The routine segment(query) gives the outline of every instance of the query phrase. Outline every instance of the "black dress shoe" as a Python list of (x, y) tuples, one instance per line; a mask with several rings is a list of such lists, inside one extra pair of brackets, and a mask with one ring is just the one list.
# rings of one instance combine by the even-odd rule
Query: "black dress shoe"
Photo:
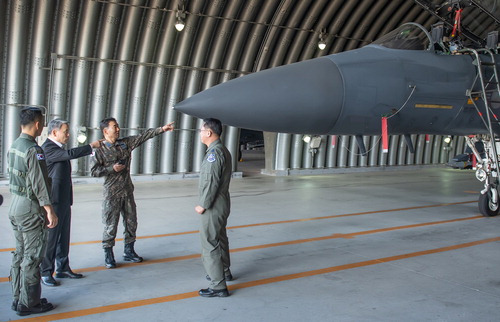
[(209, 288), (207, 289), (202, 289), (199, 291), (199, 295), (203, 297), (225, 297), (229, 296), (229, 293), (227, 289), (216, 290)]
[(51, 310), (54, 309), (54, 306), (46, 301), (42, 302), (41, 300), (41, 303), (36, 306), (32, 307), (26, 307), (26, 306), (22, 304), (18, 304), (17, 308), (16, 310), (18, 315), (23, 316), (33, 314), (37, 314), (46, 312)]
[(52, 287), (60, 285), (52, 276), (43, 276), (42, 275), (41, 280), (44, 285)]
[(57, 272), (55, 276), (57, 278), (64, 278), (79, 279), (83, 277), (83, 275), (78, 273), (74, 273), (73, 271), (69, 270), (70, 271)]

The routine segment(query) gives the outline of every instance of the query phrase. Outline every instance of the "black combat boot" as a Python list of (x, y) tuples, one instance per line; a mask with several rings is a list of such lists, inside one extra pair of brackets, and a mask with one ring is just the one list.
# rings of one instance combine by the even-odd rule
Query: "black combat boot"
[(143, 258), (138, 255), (135, 251), (134, 248), (134, 242), (126, 244), (125, 243), (124, 250), (123, 258), (125, 261), (138, 262), (142, 262), (143, 260)]
[[(29, 286), (27, 291), (28, 306), (25, 305), (18, 302), (16, 310), (16, 313), (21, 316), (26, 316), (26, 315), (43, 313), (54, 309), (54, 306), (45, 299), (40, 297), (41, 293), (41, 287), (39, 282), (37, 284)], [(36, 305), (33, 303), (37, 303)]]
[(39, 304), (33, 307), (28, 307), (24, 305), (19, 303), (16, 310), (17, 315), (24, 316), (32, 314), (37, 314), (46, 312), (51, 310), (55, 308), (54, 307), (51, 303), (45, 302), (46, 303), (40, 302)]
[(104, 248), (105, 256), (105, 267), (109, 269), (114, 268), (116, 268), (116, 263), (115, 261), (113, 252), (112, 247), (106, 247), (108, 248)]
[[(12, 310), (17, 311), (18, 303), (19, 302), (17, 298), (16, 300), (13, 301), (12, 306), (11, 305)], [(41, 304), (44, 305), (48, 303), (47, 299), (45, 298), (41, 298), (40, 301)]]

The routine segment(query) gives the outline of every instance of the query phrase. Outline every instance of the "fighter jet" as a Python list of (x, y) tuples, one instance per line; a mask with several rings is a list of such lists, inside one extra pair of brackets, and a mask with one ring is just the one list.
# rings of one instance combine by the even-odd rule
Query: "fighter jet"
[(481, 116), (465, 94), (468, 89), (476, 93), (480, 88), (471, 88), (477, 73), (472, 55), (453, 55), (437, 54), (429, 49), (428, 33), (413, 23), (398, 29), (372, 44), (359, 49), (265, 70), (220, 84), (197, 94), (175, 105), (176, 110), (201, 118), (210, 116), (219, 118), (223, 123), (243, 128), (265, 131), (300, 134), (376, 135), (381, 133), (381, 117), (395, 115), (389, 120), (390, 134), (434, 134), (463, 135), (487, 133)]
[[(367, 46), (354, 50), (269, 69), (235, 79), (203, 91), (175, 105), (174, 109), (199, 118), (212, 117), (218, 118), (225, 124), (242, 128), (264, 131), (299, 134), (310, 134), (361, 135), (402, 134), (408, 138), (412, 134), (463, 135), (478, 160), (476, 177), (486, 184), (479, 197), (479, 210), (485, 217), (499, 214), (498, 177), (498, 154), (494, 143), (500, 134), (500, 127), (497, 117), (500, 107), (500, 88), (497, 70), (500, 65), (500, 57), (497, 53), (498, 34), (492, 33), (484, 47), (478, 48), (478, 37), (468, 37), (476, 44), (475, 48), (464, 47), (462, 43), (444, 37), (445, 26), (442, 22), (435, 25), (431, 33), (417, 23), (407, 23)], [(362, 144), (363, 140), (357, 140), (361, 151), (365, 150)], [(484, 149), (477, 150), (478, 142), (482, 142)]]

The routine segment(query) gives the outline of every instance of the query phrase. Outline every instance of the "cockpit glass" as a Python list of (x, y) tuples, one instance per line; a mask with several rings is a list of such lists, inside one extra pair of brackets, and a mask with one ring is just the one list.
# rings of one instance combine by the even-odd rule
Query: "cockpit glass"
[(415, 23), (407, 23), (392, 31), (372, 43), (385, 47), (393, 49), (416, 50), (428, 50), (431, 41), (429, 33), (420, 25)]

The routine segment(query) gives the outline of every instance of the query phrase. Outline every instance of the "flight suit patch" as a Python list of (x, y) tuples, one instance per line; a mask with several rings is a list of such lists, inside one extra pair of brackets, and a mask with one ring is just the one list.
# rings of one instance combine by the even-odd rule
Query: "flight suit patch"
[(213, 162), (217, 161), (216, 160), (215, 155), (214, 153), (210, 153), (209, 155), (208, 153), (207, 161), (212, 163)]
[(44, 154), (36, 154), (37, 160), (42, 161), (40, 160), (45, 160), (45, 158)]

